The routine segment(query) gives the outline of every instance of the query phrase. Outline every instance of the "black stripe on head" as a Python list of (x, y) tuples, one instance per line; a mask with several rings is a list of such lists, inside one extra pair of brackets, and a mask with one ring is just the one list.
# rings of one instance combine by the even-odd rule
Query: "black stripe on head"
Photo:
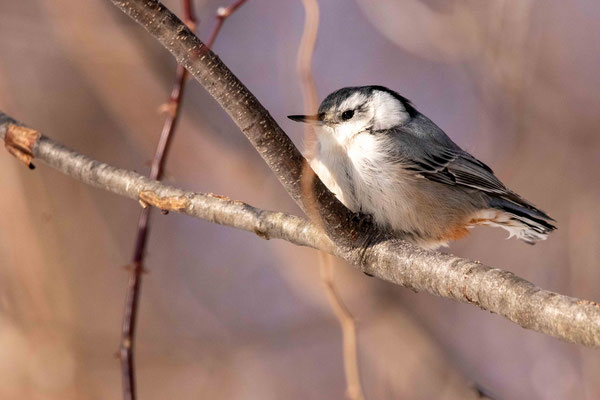
[(389, 94), (399, 101), (403, 106), (411, 118), (417, 117), (418, 112), (409, 99), (402, 96), (396, 92), (380, 85), (370, 85), (372, 86), (348, 87), (340, 89), (330, 94), (324, 99), (319, 108), (318, 113), (320, 114), (332, 109), (338, 108), (344, 101), (356, 93), (360, 93), (366, 96), (370, 96), (375, 91), (381, 91)]
[(359, 91), (360, 87), (345, 87), (329, 94), (322, 102), (319, 107), (318, 112), (320, 114), (325, 113), (330, 110), (339, 108), (342, 103), (351, 96)]

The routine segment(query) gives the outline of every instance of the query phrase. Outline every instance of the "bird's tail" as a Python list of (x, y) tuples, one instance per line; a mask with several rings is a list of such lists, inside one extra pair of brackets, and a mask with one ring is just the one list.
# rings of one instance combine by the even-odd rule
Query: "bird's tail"
[(529, 244), (535, 244), (535, 242), (546, 239), (549, 232), (557, 229), (552, 223), (554, 220), (543, 211), (538, 209), (534, 205), (516, 195), (510, 199), (502, 197), (492, 198), (490, 201), (490, 209), (483, 211), (488, 213), (487, 218), (480, 223), (484, 224), (501, 227), (509, 232), (509, 238), (513, 236)]

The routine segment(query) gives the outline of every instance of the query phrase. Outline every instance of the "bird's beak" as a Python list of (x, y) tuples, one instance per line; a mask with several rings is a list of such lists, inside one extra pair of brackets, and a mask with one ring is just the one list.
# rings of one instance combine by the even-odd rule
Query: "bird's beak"
[(293, 121), (320, 125), (324, 123), (323, 122), (319, 117), (318, 115), (291, 115), (287, 117)]

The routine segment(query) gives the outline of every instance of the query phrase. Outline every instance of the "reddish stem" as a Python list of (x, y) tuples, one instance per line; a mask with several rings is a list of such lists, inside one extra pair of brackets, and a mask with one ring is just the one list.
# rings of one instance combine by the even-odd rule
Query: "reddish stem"
[[(141, 289), (142, 275), (144, 271), (143, 264), (149, 229), (150, 207), (146, 207), (141, 212), (138, 222), (138, 228), (133, 257), (131, 272), (128, 285), (122, 328), (120, 352), (123, 386), (123, 396), (125, 400), (135, 400), (137, 396), (135, 373), (134, 350), (137, 319)], [(150, 178), (158, 181), (162, 178), (164, 167), (178, 120), (186, 81), (187, 71), (182, 66), (177, 65), (175, 80), (167, 105), (168, 115), (164, 123), (151, 167)], [(239, 0), (229, 7), (217, 9), (216, 23), (212, 33), (207, 43), (207, 47), (211, 48), (225, 20), (247, 0)], [(194, 31), (196, 20), (191, 0), (182, 0), (185, 24)]]
[(228, 7), (221, 7), (217, 10), (216, 17), (216, 22), (212, 32), (206, 44), (209, 49), (213, 46), (215, 40), (220, 30), (226, 19), (234, 13), (238, 8), (244, 4), (248, 0), (238, 0)]

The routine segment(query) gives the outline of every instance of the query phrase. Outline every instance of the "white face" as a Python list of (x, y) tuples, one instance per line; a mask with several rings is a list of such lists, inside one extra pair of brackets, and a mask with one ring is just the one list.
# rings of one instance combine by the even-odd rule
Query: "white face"
[(375, 90), (369, 95), (357, 92), (346, 99), (339, 106), (325, 112), (324, 123), (321, 127), (323, 134), (331, 134), (339, 143), (344, 142), (352, 138), (357, 134), (369, 130), (385, 130), (402, 124), (407, 121), (410, 117), (402, 103), (390, 94), (386, 92)]

